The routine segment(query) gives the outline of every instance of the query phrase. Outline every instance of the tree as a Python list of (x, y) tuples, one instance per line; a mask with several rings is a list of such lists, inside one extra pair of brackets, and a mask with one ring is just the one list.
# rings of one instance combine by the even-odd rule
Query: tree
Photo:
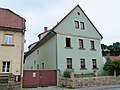
[[(110, 75), (114, 75), (116, 72), (116, 76), (120, 75), (120, 60), (116, 60), (112, 61), (107, 61), (104, 66), (103, 69)], [(114, 74), (114, 72), (115, 72), (115, 73)]]
[(108, 56), (106, 55), (115, 56), (119, 56), (120, 54), (120, 42), (115, 42), (117, 43), (113, 43), (113, 45), (110, 45), (108, 46), (104, 44), (101, 44), (101, 47), (103, 56)]

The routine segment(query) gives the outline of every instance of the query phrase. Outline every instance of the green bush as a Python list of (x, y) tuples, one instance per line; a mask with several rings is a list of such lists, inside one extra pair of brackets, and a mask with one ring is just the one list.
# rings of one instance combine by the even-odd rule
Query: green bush
[(120, 75), (120, 60), (115, 60), (113, 61), (107, 61), (104, 66), (103, 69), (110, 75), (114, 75), (114, 72), (116, 72), (116, 76)]
[(64, 71), (63, 77), (70, 78), (70, 73), (71, 75), (70, 71)]

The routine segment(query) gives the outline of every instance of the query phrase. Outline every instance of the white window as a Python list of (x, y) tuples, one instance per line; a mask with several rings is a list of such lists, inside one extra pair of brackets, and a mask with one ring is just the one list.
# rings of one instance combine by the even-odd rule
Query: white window
[(5, 34), (4, 40), (4, 44), (12, 44), (13, 40), (13, 35), (9, 34)]
[(37, 64), (37, 69), (39, 69), (39, 64)]
[(46, 64), (42, 63), (42, 69), (45, 69), (45, 65)]
[(67, 69), (72, 69), (72, 58), (67, 58)]
[(79, 29), (79, 21), (74, 21), (75, 27), (77, 29)]
[(3, 62), (2, 68), (2, 72), (10, 72), (10, 62)]
[(83, 39), (79, 39), (79, 48), (84, 48), (83, 41)]
[(80, 22), (80, 27), (83, 31), (85, 28), (84, 22)]
[(71, 47), (71, 38), (66, 38), (66, 47)]
[(95, 50), (95, 45), (94, 41), (91, 40), (90, 43), (92, 51), (94, 48)]

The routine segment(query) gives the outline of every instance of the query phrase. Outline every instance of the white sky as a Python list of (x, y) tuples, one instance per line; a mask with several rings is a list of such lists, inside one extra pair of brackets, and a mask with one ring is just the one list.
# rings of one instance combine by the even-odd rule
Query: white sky
[(119, 35), (120, 37), (120, 10), (119, 12), (120, 6), (120, 0), (0, 0), (0, 7), (2, 8), (6, 8), (10, 9), (19, 15), (26, 19), (26, 34), (25, 38), (27, 42), (25, 44), (25, 51), (27, 51), (27, 47), (32, 43), (38, 40), (38, 39), (37, 35), (42, 32), (43, 32), (43, 28), (46, 26), (50, 29), (54, 26), (55, 26), (57, 22), (58, 22), (67, 14), (78, 4), (80, 5), (80, 6), (87, 15), (89, 18), (93, 23), (101, 34), (102, 34), (103, 38), (101, 42), (102, 43), (109, 45), (115, 42), (119, 42), (120, 40)]

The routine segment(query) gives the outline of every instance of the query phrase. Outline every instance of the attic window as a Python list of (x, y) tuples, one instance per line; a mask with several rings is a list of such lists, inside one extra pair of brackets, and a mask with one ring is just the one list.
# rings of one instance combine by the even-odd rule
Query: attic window
[(80, 12), (77, 12), (78, 15), (80, 15)]

